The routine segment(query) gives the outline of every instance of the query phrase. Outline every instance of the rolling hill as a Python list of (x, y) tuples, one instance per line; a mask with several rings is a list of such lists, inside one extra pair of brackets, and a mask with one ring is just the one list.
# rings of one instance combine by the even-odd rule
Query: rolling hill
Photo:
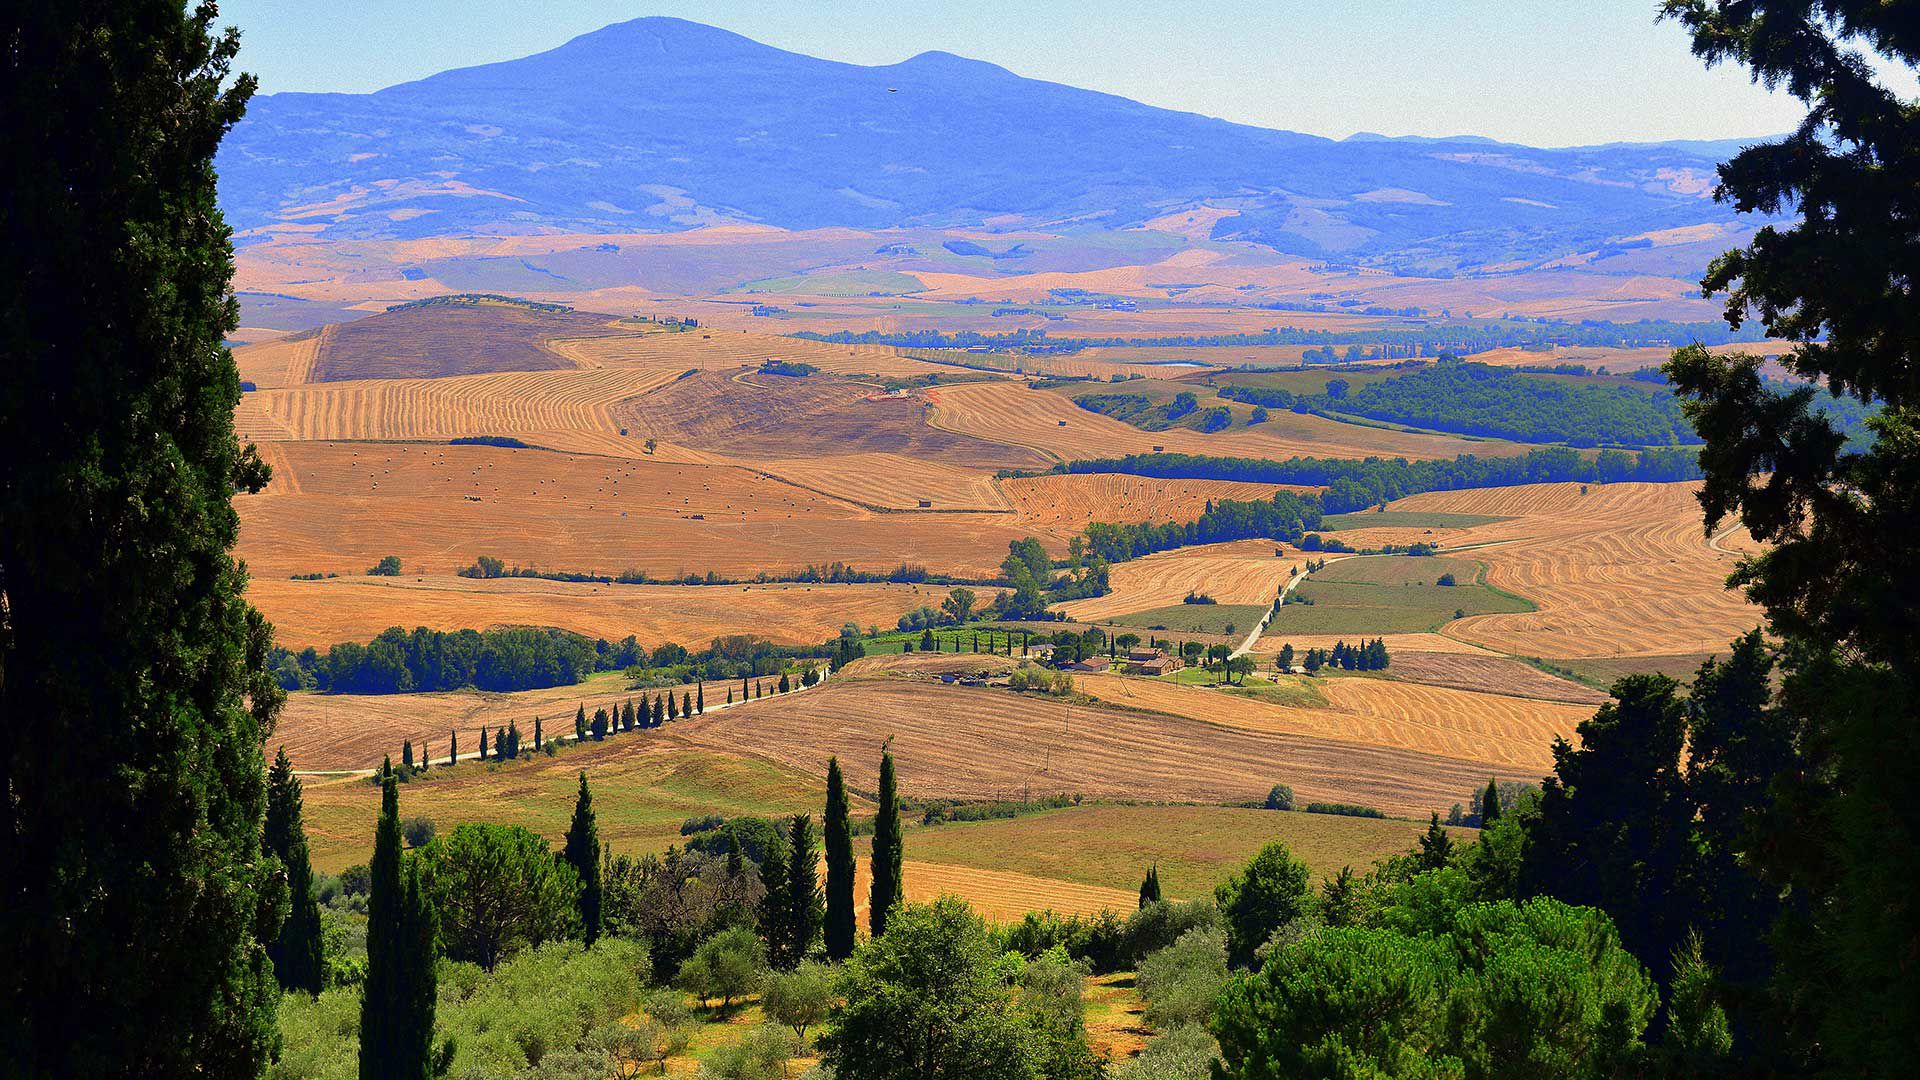
[[(1543, 150), (1479, 139), (1329, 139), (1241, 125), (1021, 76), (990, 64), (932, 51), (893, 65), (865, 67), (789, 53), (710, 26), (650, 17), (605, 27), (534, 57), (446, 72), (365, 95), (288, 93), (258, 97), (220, 152), (223, 203), (238, 230), (297, 224), (332, 239), (390, 240), (489, 232), (640, 233), (733, 223), (788, 229), (1031, 229), (1094, 236), (1193, 210), (1201, 240), (1247, 240), (1283, 254), (1430, 272), (1531, 263), (1581, 252), (1615, 253), (1650, 244), (1645, 234), (1735, 221), (1709, 194), (1723, 144), (1650, 144)], [(982, 273), (1025, 272), (1033, 254), (1013, 237), (1000, 244), (935, 239), (922, 247), (929, 268), (978, 263)], [(912, 273), (912, 258), (888, 264)]]

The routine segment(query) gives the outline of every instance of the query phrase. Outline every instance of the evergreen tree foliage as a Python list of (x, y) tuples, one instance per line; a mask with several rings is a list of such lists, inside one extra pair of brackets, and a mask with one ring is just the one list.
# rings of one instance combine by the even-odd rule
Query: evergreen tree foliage
[[(1806, 120), (1783, 140), (1749, 146), (1722, 165), (1715, 197), (1740, 209), (1791, 215), (1712, 263), (1702, 287), (1725, 295), (1727, 321), (1735, 327), (1754, 317), (1770, 337), (1795, 343), (1781, 363), (1814, 386), (1779, 386), (1762, 378), (1759, 359), (1680, 349), (1666, 368), (1702, 438), (1707, 528), (1733, 517), (1764, 545), (1731, 578), (1767, 610), (1770, 631), (1785, 644), (1777, 703), (1794, 725), (1797, 760), (1774, 784), (1765, 822), (1751, 849), (1754, 864), (1790, 908), (1778, 926), (1779, 985), (1791, 1005), (1779, 1022), (1807, 1066), (1845, 1075), (1893, 1075), (1909, 1071), (1920, 1054), (1920, 982), (1913, 975), (1920, 920), (1912, 883), (1920, 879), (1920, 821), (1912, 794), (1920, 784), (1920, 532), (1920, 325), (1912, 316), (1920, 214), (1920, 115), (1905, 87), (1920, 66), (1920, 26), (1910, 4), (1844, 0), (1822, 2), (1666, 0), (1662, 11), (1692, 34), (1694, 52), (1710, 64), (1729, 60), (1806, 103)], [(1848, 440), (1817, 402), (1816, 386), (1880, 408), (1865, 446)]]
[(851, 955), (855, 944), (856, 924), (854, 905), (855, 858), (853, 850), (848, 800), (840, 767), (835, 756), (829, 762), (824, 822), (826, 867), (824, 939), (827, 959), (838, 962)]
[(325, 970), (323, 937), (307, 843), (302, 822), (302, 790), (283, 747), (269, 771), (263, 845), (265, 852), (277, 858), (285, 869), (290, 907), (277, 939), (267, 946), (281, 988), (316, 995), (324, 988)]
[(872, 842), (869, 912), (869, 933), (877, 938), (885, 932), (887, 918), (894, 907), (903, 902), (903, 848), (894, 762), (890, 751), (883, 751), (879, 775), (878, 806)]
[(682, 717), (690, 717), (694, 715), (692, 697), (690, 693), (683, 692), (682, 696), (681, 713)]
[(1434, 813), (1430, 818), (1429, 828), (1420, 839), (1416, 862), (1421, 870), (1435, 870), (1447, 867), (1453, 856), (1453, 844), (1451, 835), (1441, 826), (1438, 815)]
[(791, 910), (785, 894), (788, 878), (787, 863), (788, 853), (786, 839), (776, 834), (763, 847), (758, 867), (762, 895), (756, 921), (756, 930), (769, 949), (789, 939)]
[(581, 769), (579, 788), (573, 815), (566, 837), (562, 857), (575, 870), (581, 884), (578, 907), (583, 942), (590, 948), (600, 937), (603, 925), (602, 898), (602, 852), (592, 800), (585, 771)]
[(587, 718), (583, 703), (578, 706), (575, 719), (575, 727), (576, 741), (585, 741), (587, 737)]
[(697, 714), (704, 714), (704, 683), (701, 682), (696, 684), (696, 689), (694, 705), (694, 712)]
[(480, 730), (479, 739), (478, 756), (479, 760), (483, 761), (487, 760), (489, 750), (487, 729), (483, 726)]
[(278, 991), (265, 945), (277, 937), (285, 896), (276, 866), (260, 856), (266, 792), (263, 746), (283, 699), (266, 666), (271, 628), (243, 599), (246, 576), (230, 555), (237, 536), (234, 492), (259, 492), (269, 470), (234, 434), (240, 380), (223, 340), (237, 324), (229, 233), (216, 201), (213, 154), (256, 88), (252, 77), (230, 73), (238, 36), (217, 29), (211, 3), (184, 10), (181, 0), (131, 0), (114, 4), (8, 4), (0, 26), (0, 352), (8, 366), (0, 385), (0, 712), (8, 731), (0, 759), (0, 1060), (9, 1076), (254, 1077), (274, 1044)]
[(782, 884), (780, 901), (785, 910), (779, 940), (769, 941), (769, 963), (777, 970), (792, 970), (808, 957), (820, 939), (824, 918), (822, 894), (818, 877), (819, 850), (813, 831), (810, 815), (800, 814), (792, 817), (789, 823), (785, 880)]
[(1145, 908), (1151, 904), (1162, 902), (1162, 894), (1157, 872), (1157, 863), (1150, 868), (1141, 885), (1139, 891), (1138, 908)]
[(399, 1080), (426, 1080), (433, 1075), (432, 1039), (437, 988), (435, 971), (437, 923), (428, 883), (424, 882), (421, 864), (403, 853), (397, 802), (398, 784), (389, 764), (383, 771), (382, 806), (370, 868), (367, 935), (367, 972), (362, 991), (358, 1075)]
[(1309, 873), (1305, 864), (1295, 859), (1282, 841), (1269, 841), (1241, 871), (1216, 887), (1215, 899), (1226, 921), (1229, 961), (1236, 968), (1243, 969), (1255, 966), (1255, 952), (1281, 927), (1307, 913), (1311, 902), (1308, 892)]
[(1484, 829), (1494, 824), (1501, 815), (1500, 799), (1496, 780), (1490, 778), (1487, 787), (1481, 797), (1479, 809), (1480, 827)]
[(457, 731), (450, 731), (449, 742), (449, 766), (456, 764), (458, 760), (458, 754)]

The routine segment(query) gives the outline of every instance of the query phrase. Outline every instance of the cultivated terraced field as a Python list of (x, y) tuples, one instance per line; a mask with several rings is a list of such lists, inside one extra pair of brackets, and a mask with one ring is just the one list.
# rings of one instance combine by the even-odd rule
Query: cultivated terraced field
[(1038, 534), (1064, 538), (1081, 531), (1089, 522), (1136, 523), (1188, 522), (1198, 518), (1211, 500), (1251, 501), (1270, 498), (1278, 490), (1310, 491), (1314, 488), (1212, 480), (1164, 479), (1113, 473), (1047, 475), (1000, 480), (1000, 489), (1021, 519), (1022, 526)]
[[(937, 606), (948, 590), (907, 584), (799, 584), (685, 586), (572, 583), (523, 578), (484, 580), (439, 575), (421, 578), (347, 576), (313, 582), (258, 577), (249, 583), (248, 598), (274, 625), (276, 642), (291, 649), (370, 639), (390, 626), (448, 631), (509, 626), (554, 627), (615, 642), (633, 634), (648, 649), (670, 641), (698, 648), (723, 635), (753, 633), (779, 644), (817, 644), (835, 637), (845, 623), (892, 628), (900, 615), (919, 606)], [(984, 599), (998, 590), (982, 589)]]
[[(1117, 564), (1110, 569), (1111, 590), (1107, 595), (1053, 605), (1076, 622), (1095, 622), (1182, 603), (1188, 592), (1206, 593), (1220, 605), (1270, 605), (1294, 566), (1304, 570), (1305, 557), (1291, 551), (1286, 558), (1275, 557), (1280, 545), (1268, 540), (1249, 540), (1176, 549)], [(1251, 623), (1245, 623), (1242, 632), (1251, 630)]]
[(1550, 744), (1556, 736), (1572, 737), (1579, 722), (1591, 716), (1593, 708), (1370, 678), (1330, 677), (1315, 682), (1328, 703), (1323, 707), (1302, 708), (1275, 704), (1240, 694), (1158, 680), (1120, 676), (1088, 676), (1076, 681), (1080, 689), (1105, 701), (1170, 713), (1243, 731), (1297, 735), (1432, 754), (1476, 762), (1533, 780), (1551, 766)]
[(769, 359), (808, 364), (830, 373), (905, 376), (931, 374), (952, 369), (911, 358), (889, 346), (834, 344), (733, 330), (706, 329), (672, 332), (621, 323), (632, 330), (617, 335), (549, 340), (548, 347), (583, 367), (647, 367), (678, 371), (693, 367), (724, 371), (744, 366), (756, 366)]
[(854, 789), (873, 790), (880, 744), (891, 737), (904, 789), (929, 797), (1000, 798), (1074, 792), (1096, 798), (1212, 802), (1263, 799), (1274, 782), (1289, 782), (1301, 799), (1367, 803), (1398, 814), (1419, 815), (1449, 806), (1492, 774), (1513, 779), (1536, 779), (1537, 767), (1499, 765), (1352, 741), (1331, 739), (1282, 731), (1279, 724), (1234, 724), (1120, 708), (1064, 704), (1059, 699), (886, 676), (837, 679), (823, 688), (667, 726), (666, 736), (696, 747), (750, 754), (816, 774), (837, 754)]
[[(1392, 509), (1487, 514), (1513, 520), (1446, 533), (1448, 544), (1477, 545), (1467, 555), (1488, 565), (1487, 582), (1533, 601), (1538, 611), (1476, 616), (1450, 624), (1446, 633), (1509, 654), (1560, 658), (1668, 655), (1723, 651), (1730, 640), (1760, 623), (1758, 610), (1722, 585), (1736, 563), (1738, 544), (1711, 545), (1703, 530), (1694, 484), (1613, 484), (1588, 487), (1569, 483), (1418, 495), (1395, 503)], [(1357, 546), (1376, 541), (1372, 529), (1340, 534)]]
[(1067, 395), (1035, 390), (1013, 383), (981, 383), (929, 389), (926, 396), (934, 403), (931, 423), (953, 432), (1030, 447), (1055, 461), (1153, 452), (1157, 446), (1166, 452), (1283, 459), (1295, 456), (1449, 458), (1466, 452), (1485, 456), (1524, 451), (1518, 444), (1476, 441), (1436, 435), (1411, 434), (1344, 423), (1313, 416), (1275, 410), (1270, 421), (1253, 430), (1237, 429), (1209, 435), (1186, 429), (1149, 432), (1078, 407)]

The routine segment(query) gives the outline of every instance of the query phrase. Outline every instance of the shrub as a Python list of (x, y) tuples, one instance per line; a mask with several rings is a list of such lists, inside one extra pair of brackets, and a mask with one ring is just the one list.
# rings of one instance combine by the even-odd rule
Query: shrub
[(400, 558), (395, 555), (388, 555), (381, 558), (377, 564), (366, 571), (368, 576), (399, 576), (402, 572), (402, 566)]
[(1271, 810), (1290, 811), (1295, 809), (1295, 801), (1293, 791), (1287, 784), (1276, 784), (1270, 791), (1265, 802), (1265, 808)]
[(1436, 583), (1438, 586), (1449, 587), (1457, 586), (1454, 573), (1449, 572), (1441, 574)]
[(740, 1042), (716, 1048), (700, 1067), (698, 1076), (704, 1080), (775, 1080), (784, 1076), (786, 1062), (799, 1054), (801, 1048), (798, 1037), (791, 1031), (776, 1024), (762, 1024), (750, 1030)]
[(1137, 985), (1146, 1005), (1145, 1018), (1154, 1028), (1162, 1030), (1185, 1024), (1204, 1025), (1229, 975), (1227, 963), (1226, 936), (1220, 929), (1203, 927), (1187, 931), (1173, 944), (1146, 957), (1138, 965)]
[(745, 927), (735, 926), (721, 931), (702, 942), (680, 969), (675, 985), (705, 1002), (715, 998), (720, 999), (720, 1011), (724, 1013), (730, 1009), (734, 1000), (748, 995), (759, 986), (767, 970), (766, 947), (753, 932)]
[(1378, 809), (1364, 805), (1326, 802), (1310, 802), (1304, 808), (1305, 813), (1323, 814), (1341, 816), (1376, 818), (1383, 818), (1387, 815)]
[(1173, 1028), (1149, 1041), (1141, 1053), (1119, 1065), (1112, 1074), (1114, 1080), (1209, 1080), (1213, 1063), (1218, 1060), (1218, 1045), (1205, 1027), (1198, 1024), (1185, 1024)]
[(435, 836), (435, 827), (431, 819), (421, 815), (415, 815), (404, 820), (401, 825), (402, 835), (408, 848), (420, 848), (431, 842)]
[(1196, 899), (1188, 902), (1161, 901), (1147, 904), (1128, 917), (1122, 931), (1122, 964), (1137, 967), (1148, 956), (1172, 945), (1187, 933), (1196, 929), (1219, 929), (1223, 924), (1221, 910), (1209, 899)]

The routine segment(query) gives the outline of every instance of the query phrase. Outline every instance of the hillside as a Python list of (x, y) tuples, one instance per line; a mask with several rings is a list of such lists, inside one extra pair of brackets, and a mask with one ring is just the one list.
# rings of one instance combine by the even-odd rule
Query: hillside
[[(1199, 208), (1182, 230), (1207, 240), (1246, 240), (1296, 256), (1451, 270), (1584, 252), (1618, 256), (1626, 237), (1735, 219), (1707, 197), (1722, 145), (1614, 145), (1551, 151), (1480, 140), (1324, 139), (1150, 107), (1124, 98), (1024, 78), (990, 64), (932, 51), (893, 65), (865, 67), (785, 52), (715, 28), (674, 19), (646, 18), (609, 26), (534, 57), (451, 71), (365, 95), (284, 93), (257, 98), (220, 153), (223, 203), (239, 230), (297, 220), (331, 238), (399, 239), (489, 231), (647, 232), (746, 222), (786, 229), (988, 227), (999, 232), (1069, 223), (1076, 232), (1111, 231)], [(1033, 270), (1020, 242), (934, 241), (892, 270), (950, 269), (955, 260), (1000, 272)], [(575, 272), (592, 273), (593, 254), (582, 251)]]

